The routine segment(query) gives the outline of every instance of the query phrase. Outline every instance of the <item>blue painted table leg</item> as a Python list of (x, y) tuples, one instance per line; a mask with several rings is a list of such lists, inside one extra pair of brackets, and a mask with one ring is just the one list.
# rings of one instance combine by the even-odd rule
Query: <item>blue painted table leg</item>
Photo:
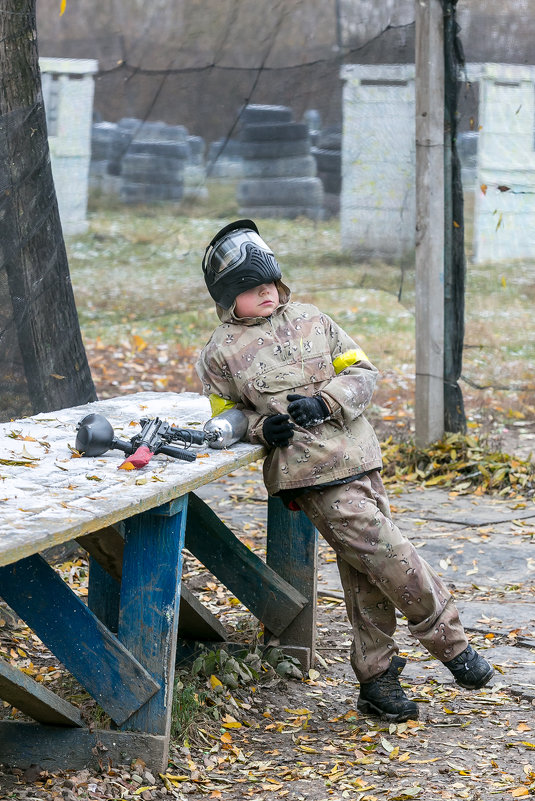
[(92, 556), (89, 556), (89, 571), (88, 594), (87, 600), (88, 606), (100, 621), (112, 632), (117, 632), (118, 626), (120, 595), (120, 583), (108, 574)]
[(168, 737), (170, 729), (182, 564), (182, 551), (184, 544), (187, 495), (166, 506), (138, 515), (128, 520), (125, 526), (125, 546), (124, 550), (118, 637), (161, 686), (160, 691), (122, 725), (122, 729), (136, 730)]
[[(303, 512), (292, 512), (287, 509), (279, 498), (269, 497), (268, 502), (267, 543), (266, 563), (308, 599), (308, 604), (289, 625), (278, 638), (281, 645), (297, 646), (296, 654), (306, 668), (313, 664), (316, 638), (317, 553), (318, 532)], [(306, 649), (306, 658), (300, 653), (300, 649)], [(267, 632), (266, 641), (271, 633)]]
[(0, 568), (0, 595), (33, 630), (55, 655), (119, 725), (144, 705), (147, 700), (160, 690), (160, 686), (144, 667), (100, 621), (75, 594), (56, 571), (38, 554)]

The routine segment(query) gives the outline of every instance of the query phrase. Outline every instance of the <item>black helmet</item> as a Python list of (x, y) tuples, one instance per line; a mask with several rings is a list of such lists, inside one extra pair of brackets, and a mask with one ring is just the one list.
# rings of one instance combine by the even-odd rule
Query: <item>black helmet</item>
[(252, 220), (242, 219), (229, 224), (220, 230), (214, 237), (206, 249), (202, 263), (206, 285), (212, 298), (225, 309), (229, 309), (238, 295), (260, 284), (273, 282), (281, 279), (281, 271), (272, 251), (259, 235), (258, 228)]

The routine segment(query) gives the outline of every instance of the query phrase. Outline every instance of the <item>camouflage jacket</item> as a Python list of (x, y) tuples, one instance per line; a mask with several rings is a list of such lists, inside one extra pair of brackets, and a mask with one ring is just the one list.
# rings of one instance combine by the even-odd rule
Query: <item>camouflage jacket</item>
[(289, 289), (280, 281), (278, 286), (281, 303), (270, 317), (235, 318), (232, 307), (229, 311), (216, 307), (222, 321), (201, 353), (196, 367), (205, 392), (210, 398), (214, 415), (234, 404), (248, 416), (247, 440), (266, 444), (261, 430), (266, 416), (287, 411), (287, 393), (312, 395), (320, 393), (332, 413), (325, 422), (308, 429), (296, 426), (289, 447), (271, 449), (264, 463), (264, 479), (268, 492), (273, 495), (280, 490), (319, 485), (381, 467), (381, 451), (374, 429), (362, 414), (371, 400), (378, 373), (357, 344), (328, 316), (311, 305), (290, 301)]

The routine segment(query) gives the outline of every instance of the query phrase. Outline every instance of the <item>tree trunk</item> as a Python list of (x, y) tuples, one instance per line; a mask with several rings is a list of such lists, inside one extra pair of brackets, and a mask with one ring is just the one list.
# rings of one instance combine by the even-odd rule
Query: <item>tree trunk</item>
[(81, 336), (52, 176), (38, 59), (35, 0), (4, 0), (0, 18), (0, 198), (0, 419), (81, 404), (97, 399)]

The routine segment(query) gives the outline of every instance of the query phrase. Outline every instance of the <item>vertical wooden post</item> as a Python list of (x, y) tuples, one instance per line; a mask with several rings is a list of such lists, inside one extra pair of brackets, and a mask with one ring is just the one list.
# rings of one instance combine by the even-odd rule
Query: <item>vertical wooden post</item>
[(279, 498), (269, 497), (268, 502), (267, 543), (266, 563), (308, 599), (307, 605), (281, 634), (278, 639), (286, 652), (299, 658), (306, 671), (314, 664), (316, 636), (317, 553), (318, 534), (315, 528), (303, 512), (289, 512)]
[(165, 742), (163, 763), (166, 767), (167, 749), (170, 733), (174, 674), (182, 568), (182, 551), (184, 544), (188, 495), (166, 505), (130, 518), (125, 525), (125, 543), (122, 574), (118, 637), (160, 685), (160, 690), (122, 725), (121, 729), (136, 730), (163, 736)]
[(118, 626), (120, 599), (120, 583), (107, 572), (97, 561), (94, 557), (89, 556), (89, 575), (87, 603), (89, 608), (96, 616), (110, 631), (117, 632)]
[(415, 431), (417, 444), (423, 446), (441, 437), (444, 432), (444, 389), (443, 385), (444, 365), (444, 28), (442, 3), (438, 0), (415, 0), (416, 40), (415, 60), (416, 64), (415, 92), (416, 98), (416, 292), (415, 305), (416, 327), (416, 374)]

